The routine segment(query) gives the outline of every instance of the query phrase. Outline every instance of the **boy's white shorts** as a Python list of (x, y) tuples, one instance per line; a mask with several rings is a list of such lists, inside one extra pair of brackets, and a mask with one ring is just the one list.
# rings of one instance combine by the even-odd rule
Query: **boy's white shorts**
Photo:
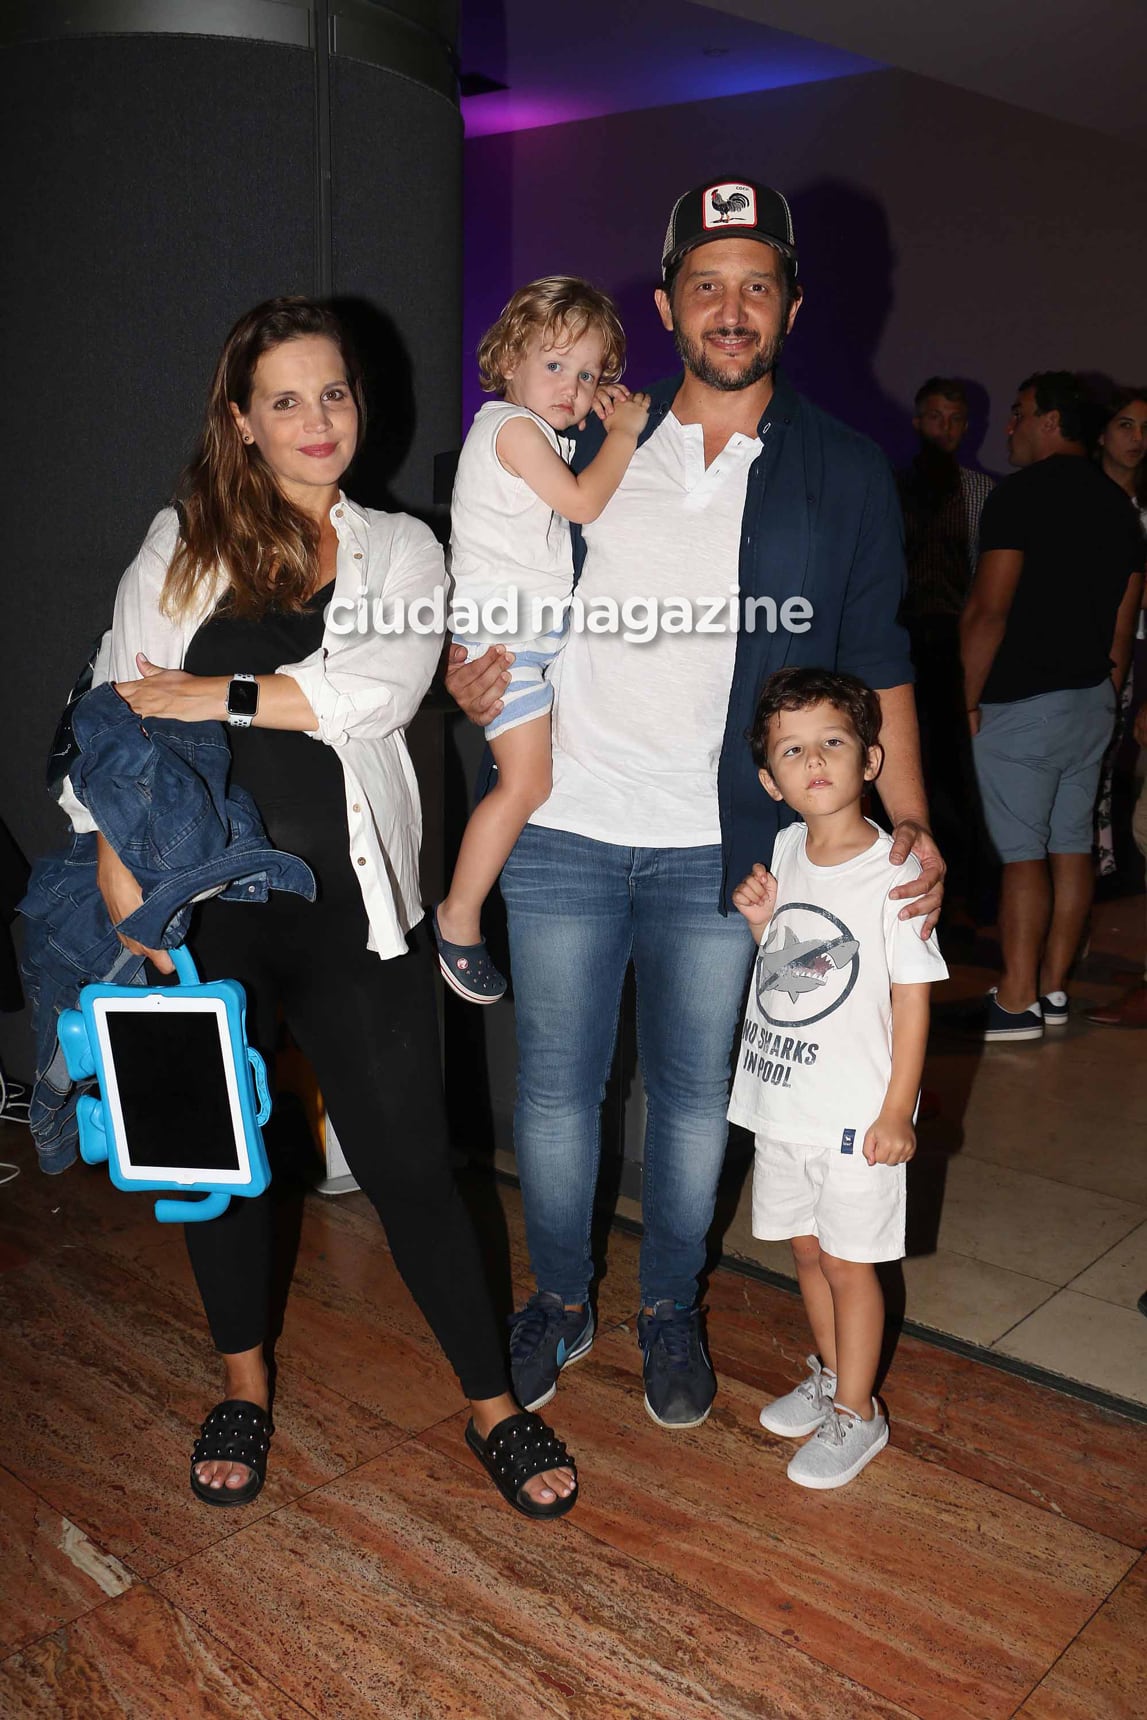
[(851, 1155), (832, 1148), (779, 1141), (756, 1134), (752, 1197), (752, 1233), (761, 1240), (780, 1240), (806, 1235), (818, 1237), (822, 1250), (843, 1260), (875, 1263), (903, 1258), (905, 1248), (906, 1166), (869, 1165), (862, 1153), (863, 1136), (858, 1133)]

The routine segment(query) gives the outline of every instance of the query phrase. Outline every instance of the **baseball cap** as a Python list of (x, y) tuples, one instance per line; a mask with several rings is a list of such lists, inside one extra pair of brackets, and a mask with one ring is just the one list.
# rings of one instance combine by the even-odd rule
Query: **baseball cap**
[(669, 220), (662, 256), (663, 279), (689, 249), (722, 237), (750, 237), (769, 244), (796, 260), (796, 251), (790, 209), (784, 196), (776, 190), (749, 181), (720, 181), (708, 183), (684, 194), (675, 204)]

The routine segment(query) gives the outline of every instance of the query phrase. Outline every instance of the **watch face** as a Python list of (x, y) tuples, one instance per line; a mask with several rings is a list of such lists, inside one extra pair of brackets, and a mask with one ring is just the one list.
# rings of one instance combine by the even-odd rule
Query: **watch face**
[(256, 681), (231, 680), (228, 687), (227, 708), (229, 715), (252, 717), (257, 713), (259, 698), (259, 689)]

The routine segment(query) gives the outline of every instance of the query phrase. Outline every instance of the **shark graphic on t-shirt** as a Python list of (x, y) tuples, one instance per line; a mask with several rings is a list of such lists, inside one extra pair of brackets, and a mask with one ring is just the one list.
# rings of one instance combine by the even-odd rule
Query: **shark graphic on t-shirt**
[(800, 940), (790, 926), (785, 926), (783, 942), (778, 949), (767, 944), (760, 954), (756, 979), (758, 995), (774, 992), (787, 994), (794, 1003), (801, 994), (823, 987), (830, 972), (843, 968), (851, 962), (859, 947), (858, 941), (847, 935), (833, 939), (815, 938)]

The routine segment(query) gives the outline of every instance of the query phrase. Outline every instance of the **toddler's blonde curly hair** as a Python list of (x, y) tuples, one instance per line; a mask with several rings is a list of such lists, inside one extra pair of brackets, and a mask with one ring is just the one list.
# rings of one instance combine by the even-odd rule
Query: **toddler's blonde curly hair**
[(540, 333), (543, 345), (559, 345), (579, 339), (588, 329), (599, 333), (605, 346), (601, 382), (616, 382), (624, 370), (626, 339), (612, 298), (579, 277), (554, 276), (538, 279), (515, 292), (497, 320), (481, 340), (477, 352), (482, 389), (487, 392), (502, 392), (533, 336)]

